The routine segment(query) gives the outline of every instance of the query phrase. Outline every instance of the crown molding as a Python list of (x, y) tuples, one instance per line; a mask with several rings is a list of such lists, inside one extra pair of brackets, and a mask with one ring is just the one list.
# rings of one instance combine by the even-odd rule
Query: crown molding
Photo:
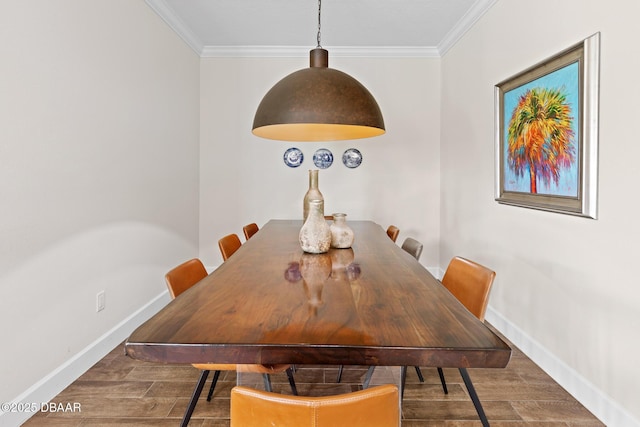
[(178, 17), (173, 9), (163, 0), (145, 0), (146, 4), (162, 19), (166, 22), (169, 27), (182, 38), (185, 43), (190, 47), (200, 56), (205, 46), (201, 39)]
[[(239, 57), (244, 58), (259, 57), (263, 58), (268, 57), (278, 57), (282, 58), (301, 57), (308, 57), (310, 50), (316, 47), (308, 46), (205, 46), (200, 54), (203, 58), (226, 57)], [(404, 46), (369, 46), (365, 47), (345, 46), (335, 46), (331, 47), (323, 46), (324, 49), (328, 50), (331, 57), (374, 57), (391, 58), (395, 57), (399, 58), (404, 57), (439, 57), (440, 55), (437, 49), (432, 47)]]
[[(146, 4), (170, 26), (183, 40), (192, 49), (203, 58), (228, 57), (238, 57), (242, 58), (259, 57), (307, 57), (312, 46), (226, 46), (204, 45), (203, 41), (178, 17), (173, 9), (163, 0), (145, 0)], [(477, 0), (471, 8), (445, 36), (441, 43), (437, 47), (423, 46), (369, 46), (365, 47), (345, 46), (325, 47), (335, 57), (361, 57), (404, 58), (408, 57), (435, 58), (442, 56), (457, 43), (468, 30), (495, 4), (498, 0)]]
[(475, 24), (498, 0), (477, 0), (467, 12), (445, 36), (438, 46), (437, 49), (442, 57), (447, 53), (463, 36), (466, 32), (472, 28)]

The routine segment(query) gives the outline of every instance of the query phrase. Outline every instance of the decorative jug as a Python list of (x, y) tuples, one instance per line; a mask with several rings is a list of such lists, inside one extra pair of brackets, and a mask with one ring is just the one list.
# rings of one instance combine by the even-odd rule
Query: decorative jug
[(322, 201), (314, 199), (309, 201), (309, 212), (307, 218), (302, 227), (299, 234), (299, 242), (304, 252), (317, 254), (322, 253), (326, 253), (330, 249), (331, 241), (331, 232), (330, 227), (324, 218), (322, 207)]
[(331, 233), (331, 247), (340, 249), (349, 248), (352, 246), (354, 239), (354, 232), (346, 223), (346, 214), (342, 213), (333, 213), (333, 222), (330, 227)]

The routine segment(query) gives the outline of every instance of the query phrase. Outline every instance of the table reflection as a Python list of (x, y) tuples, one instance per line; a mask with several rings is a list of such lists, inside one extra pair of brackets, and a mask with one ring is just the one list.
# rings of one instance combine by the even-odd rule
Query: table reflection
[(354, 302), (358, 302), (361, 290), (358, 282), (361, 272), (360, 264), (354, 262), (355, 255), (352, 248), (346, 249), (332, 249), (326, 254), (315, 254), (303, 253), (298, 261), (290, 261), (283, 275), (288, 282), (295, 283), (302, 281), (309, 308), (310, 315), (318, 315), (318, 309), (324, 304), (322, 297), (323, 290), (328, 281), (334, 282), (337, 287), (341, 283), (349, 283)]

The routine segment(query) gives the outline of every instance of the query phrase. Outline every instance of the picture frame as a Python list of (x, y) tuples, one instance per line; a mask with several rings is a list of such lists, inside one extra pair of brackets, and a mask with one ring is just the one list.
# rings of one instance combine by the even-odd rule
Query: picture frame
[(598, 155), (600, 33), (597, 33), (545, 60), (495, 85), (495, 199), (498, 203), (561, 213), (597, 219)]

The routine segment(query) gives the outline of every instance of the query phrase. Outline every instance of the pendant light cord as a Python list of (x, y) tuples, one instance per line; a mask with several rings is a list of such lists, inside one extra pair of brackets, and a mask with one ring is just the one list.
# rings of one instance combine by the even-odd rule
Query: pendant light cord
[(318, 23), (317, 42), (317, 48), (321, 48), (321, 0), (318, 0)]

